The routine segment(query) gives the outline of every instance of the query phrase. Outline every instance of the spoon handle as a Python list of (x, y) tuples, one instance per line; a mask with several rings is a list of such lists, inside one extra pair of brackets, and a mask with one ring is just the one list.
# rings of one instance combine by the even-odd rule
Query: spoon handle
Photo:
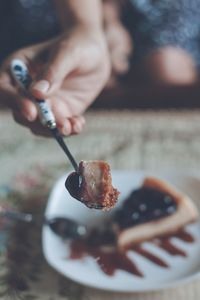
[(79, 173), (79, 167), (77, 163), (67, 146), (65, 142), (64, 141), (64, 140), (57, 129), (58, 128), (53, 128), (55, 129), (51, 129), (51, 132), (53, 136), (56, 140), (57, 142), (63, 150), (67, 156), (71, 164), (77, 173)]
[[(56, 217), (48, 218), (44, 217), (42, 221), (43, 225), (45, 225), (49, 227), (54, 233), (61, 237), (65, 239), (77, 238), (78, 237), (83, 237), (87, 234), (87, 230), (85, 226), (78, 223), (70, 219), (63, 217)], [(22, 213), (17, 211), (9, 210), (2, 208), (0, 208), (0, 217), (6, 218), (13, 221), (21, 221), (27, 223), (31, 223), (36, 217), (31, 214), (27, 213)]]
[(32, 222), (33, 218), (32, 214), (17, 212), (18, 211), (13, 211), (5, 209), (6, 210), (2, 209), (0, 212), (0, 217), (4, 217), (12, 220), (21, 221), (29, 223)]
[[(14, 59), (11, 63), (10, 68), (12, 75), (23, 91), (26, 95), (29, 87), (32, 82), (32, 79), (29, 73), (29, 71), (25, 63), (22, 61), (18, 59)], [(55, 118), (52, 111), (51, 111), (50, 107), (47, 102), (43, 99), (37, 99), (28, 95), (35, 104), (37, 107), (39, 115), (40, 120), (43, 125), (51, 129), (56, 128), (56, 123)]]
[[(47, 102), (43, 99), (37, 99), (29, 95), (28, 96), (36, 105), (38, 110), (39, 116), (41, 122), (45, 127), (49, 128), (51, 133), (67, 156), (72, 165), (76, 172), (78, 172), (79, 167), (76, 161), (69, 150), (58, 130), (53, 112), (52, 112), (50, 107)], [(16, 81), (22, 89), (25, 94), (27, 94), (27, 91), (32, 81), (32, 79), (29, 73), (29, 71), (25, 63), (22, 61), (18, 59), (13, 59), (15, 60), (12, 60), (10, 68), (12, 75)]]

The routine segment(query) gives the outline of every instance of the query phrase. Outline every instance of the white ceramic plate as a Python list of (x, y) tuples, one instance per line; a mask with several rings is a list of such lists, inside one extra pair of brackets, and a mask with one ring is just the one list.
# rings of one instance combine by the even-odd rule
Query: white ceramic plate
[[(77, 260), (66, 259), (69, 254), (69, 244), (63, 241), (51, 231), (48, 227), (44, 226), (42, 235), (43, 249), (44, 255), (49, 264), (59, 272), (77, 282), (92, 287), (111, 291), (138, 292), (149, 291), (172, 287), (178, 284), (187, 282), (200, 276), (200, 222), (187, 226), (187, 230), (194, 236), (196, 241), (193, 243), (186, 243), (173, 237), (173, 243), (183, 249), (188, 253), (188, 257), (172, 256), (149, 243), (143, 245), (153, 253), (158, 255), (166, 261), (170, 267), (166, 269), (158, 266), (136, 253), (131, 252), (131, 256), (144, 274), (144, 278), (140, 278), (120, 270), (116, 272), (114, 276), (108, 276), (101, 271), (98, 265), (92, 257), (87, 257), (83, 259)], [(102, 223), (105, 219), (109, 218), (110, 213), (92, 210), (87, 208), (82, 204), (71, 197), (65, 189), (64, 184), (67, 175), (64, 175), (55, 185), (49, 199), (45, 214), (48, 218), (55, 216), (65, 216), (91, 227)], [(153, 174), (149, 172), (113, 171), (113, 184), (122, 192), (118, 204), (119, 205), (133, 189), (138, 188), (146, 175), (153, 175), (160, 178), (164, 178), (185, 192), (200, 206), (200, 180), (198, 177), (180, 174)]]

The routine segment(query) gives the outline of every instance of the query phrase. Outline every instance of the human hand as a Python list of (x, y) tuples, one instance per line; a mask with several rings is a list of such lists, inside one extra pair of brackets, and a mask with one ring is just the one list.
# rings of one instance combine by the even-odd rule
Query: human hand
[(109, 57), (106, 42), (103, 32), (99, 29), (92, 29), (82, 26), (83, 27), (76, 26), (73, 30), (68, 33), (64, 33), (58, 37), (49, 41), (22, 49), (12, 54), (4, 63), (0, 71), (0, 93), (1, 101), (12, 109), (14, 117), (17, 122), (30, 128), (33, 133), (45, 135), (47, 133), (38, 121), (38, 112), (33, 102), (20, 94), (19, 90), (14, 84), (8, 70), (12, 59), (20, 59), (24, 61), (29, 68), (34, 81), (29, 91), (31, 95), (38, 98), (45, 99), (49, 104), (55, 116), (58, 128), (63, 135), (69, 135), (74, 133), (78, 133), (82, 130), (84, 123), (84, 119), (82, 115), (87, 108), (97, 96), (108, 80), (110, 69)]

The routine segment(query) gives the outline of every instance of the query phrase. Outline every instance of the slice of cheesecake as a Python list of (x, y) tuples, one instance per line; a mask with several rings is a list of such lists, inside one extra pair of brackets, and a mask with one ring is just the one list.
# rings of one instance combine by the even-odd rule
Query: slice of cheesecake
[(198, 211), (191, 199), (188, 196), (181, 192), (171, 185), (164, 181), (153, 177), (147, 177), (144, 181), (142, 187), (132, 193), (124, 203), (121, 209), (118, 210), (115, 217), (115, 228), (117, 228), (118, 242), (119, 247), (123, 248), (127, 248), (132, 245), (146, 241), (154, 238), (163, 236), (174, 233), (176, 232), (187, 224), (191, 223), (197, 220), (198, 216)]
[[(75, 198), (84, 203), (87, 207), (91, 208), (108, 210), (112, 208), (116, 204), (119, 194), (118, 190), (112, 186), (112, 181), (111, 172), (109, 164), (103, 161), (81, 161), (79, 165), (79, 173), (72, 173), (69, 177), (66, 182), (66, 186), (71, 195)], [(76, 178), (77, 184), (72, 184), (72, 178)], [(77, 174), (79, 175), (77, 179)]]

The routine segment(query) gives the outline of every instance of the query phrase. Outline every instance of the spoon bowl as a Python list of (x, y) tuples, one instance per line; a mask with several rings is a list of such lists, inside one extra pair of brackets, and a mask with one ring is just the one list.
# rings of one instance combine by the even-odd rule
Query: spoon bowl
[(71, 239), (82, 238), (86, 236), (87, 234), (87, 230), (85, 226), (78, 223), (70, 219), (63, 217), (56, 217), (49, 219), (45, 220), (44, 224), (48, 225), (53, 232), (64, 239)]
[(85, 204), (85, 206), (87, 202), (87, 207), (94, 209), (98, 209), (100, 210), (104, 209), (104, 206), (102, 204), (93, 202), (89, 203), (88, 201), (84, 201), (84, 199), (81, 195), (81, 188), (82, 178), (80, 174), (76, 172), (72, 172), (67, 178), (65, 182), (65, 186), (71, 196), (77, 200)]
[[(69, 239), (82, 238), (86, 236), (87, 234), (87, 230), (85, 226), (65, 217), (59, 216), (60, 217), (44, 218), (44, 219), (43, 223), (48, 226), (53, 232), (59, 236), (64, 239)], [(23, 213), (16, 211), (12, 210), (3, 208), (0, 208), (0, 217), (15, 221), (21, 221), (27, 223), (31, 223), (38, 217), (28, 213)]]

